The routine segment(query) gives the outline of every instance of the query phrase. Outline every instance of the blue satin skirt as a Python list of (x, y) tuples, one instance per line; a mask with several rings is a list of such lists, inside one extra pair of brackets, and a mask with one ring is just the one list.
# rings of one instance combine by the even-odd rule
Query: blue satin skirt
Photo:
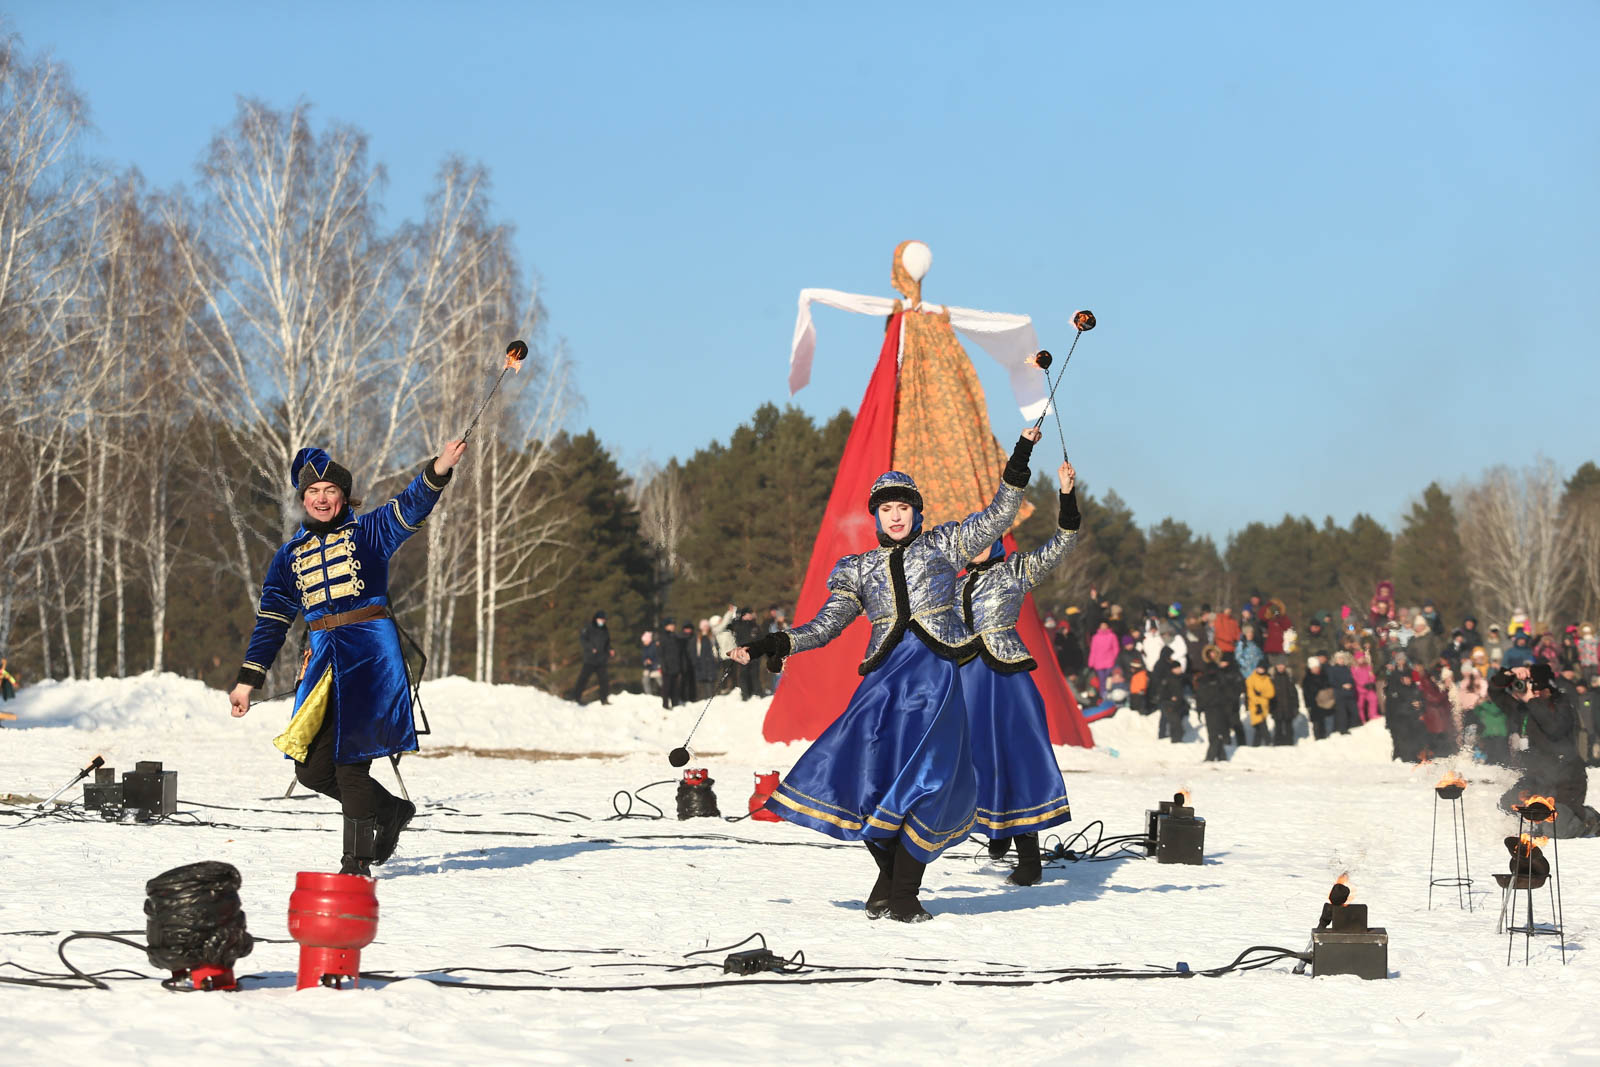
[(958, 666), (932, 652), (914, 631), (907, 631), (885, 662), (863, 679), (845, 709), (801, 757), (766, 804), (767, 809), (785, 819), (846, 841), (901, 839), (912, 856), (925, 864), (966, 837), (974, 822), (977, 790)]
[(975, 829), (995, 840), (1049, 828), (1071, 820), (1064, 782), (1050, 742), (1043, 699), (1028, 672), (998, 673), (980, 658), (972, 660), (960, 668), (978, 791)]

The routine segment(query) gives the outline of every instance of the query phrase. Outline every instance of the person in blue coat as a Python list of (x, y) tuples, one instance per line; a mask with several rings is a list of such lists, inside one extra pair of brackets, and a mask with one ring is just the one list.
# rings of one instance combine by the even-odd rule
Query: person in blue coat
[(1068, 461), (1058, 469), (1060, 493), (1057, 530), (1047, 542), (1032, 551), (1006, 556), (1003, 540), (997, 540), (971, 562), (960, 595), (965, 624), (980, 639), (979, 655), (961, 666), (960, 675), (968, 717), (972, 755), (978, 782), (976, 831), (990, 838), (990, 855), (998, 859), (1014, 841), (1019, 862), (1007, 881), (1015, 886), (1033, 886), (1043, 876), (1038, 832), (1070, 820), (1070, 806), (1051, 742), (1042, 696), (1029, 674), (1037, 665), (1015, 629), (1026, 596), (1076, 545), (1081, 516), (1075, 497), (1075, 472)]
[(914, 480), (904, 472), (887, 471), (872, 485), (866, 507), (875, 520), (879, 548), (840, 558), (828, 580), (829, 595), (813, 620), (789, 630), (762, 634), (729, 653), (741, 665), (760, 654), (777, 674), (785, 656), (818, 648), (838, 637), (859, 614), (872, 624), (865, 660), (857, 668), (863, 678), (843, 711), (800, 758), (766, 803), (767, 811), (842, 840), (865, 842), (880, 872), (866, 899), (866, 916), (916, 923), (932, 918), (917, 898), (926, 864), (967, 836), (975, 821), (978, 796), (958, 664), (976, 654), (980, 643), (967, 626), (957, 603), (957, 571), (1005, 532), (1017, 513), (1029, 480), (1028, 459), (1039, 431), (1029, 429), (1018, 442), (990, 505), (960, 521), (923, 529), (923, 500)]
[(263, 586), (254, 629), (230, 701), (234, 718), (248, 713), (252, 690), (262, 686), (297, 614), (305, 613), (311, 642), (288, 727), (273, 743), (296, 763), (296, 777), (305, 786), (339, 801), (344, 815), (344, 846), (341, 873), (365, 875), (392, 855), (400, 833), (415, 813), (415, 805), (391, 795), (369, 775), (372, 759), (417, 750), (410, 686), (398, 634), (388, 606), (388, 560), (428, 517), (466, 448), (464, 441), (449, 441), (397, 497), (357, 518), (352, 511), (352, 474), (318, 447), (299, 450), (289, 472), (307, 515), (298, 530), (273, 556)]

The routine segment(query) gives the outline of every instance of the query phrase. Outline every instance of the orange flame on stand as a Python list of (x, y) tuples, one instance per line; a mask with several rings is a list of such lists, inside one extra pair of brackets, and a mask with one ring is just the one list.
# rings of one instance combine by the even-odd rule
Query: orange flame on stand
[(1550, 810), (1551, 814), (1541, 821), (1554, 822), (1556, 815), (1555, 806), (1557, 801), (1551, 796), (1525, 794), (1520, 794), (1521, 807), (1525, 808), (1537, 804), (1542, 804)]
[(1546, 836), (1531, 837), (1528, 833), (1523, 833), (1520, 839), (1525, 855), (1532, 848), (1544, 848), (1548, 846), (1550, 839)]
[(1177, 790), (1177, 795), (1181, 796), (1182, 800), (1182, 806), (1191, 806), (1190, 804), (1192, 793), (1188, 787), (1183, 787)]
[(1435, 788), (1443, 788), (1456, 786), (1465, 788), (1468, 782), (1455, 771), (1447, 771), (1444, 776), (1440, 779)]

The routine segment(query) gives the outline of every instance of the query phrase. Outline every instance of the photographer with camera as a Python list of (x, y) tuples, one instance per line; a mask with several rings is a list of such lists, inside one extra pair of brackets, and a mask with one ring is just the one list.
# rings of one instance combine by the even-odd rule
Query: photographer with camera
[(1558, 686), (1553, 672), (1547, 664), (1502, 668), (1489, 678), (1489, 698), (1506, 715), (1512, 759), (1523, 768), (1518, 782), (1501, 798), (1501, 809), (1507, 810), (1525, 794), (1554, 796), (1558, 813), (1553, 833), (1562, 838), (1600, 835), (1600, 815), (1586, 805), (1586, 769), (1577, 744), (1577, 717), (1570, 693)]

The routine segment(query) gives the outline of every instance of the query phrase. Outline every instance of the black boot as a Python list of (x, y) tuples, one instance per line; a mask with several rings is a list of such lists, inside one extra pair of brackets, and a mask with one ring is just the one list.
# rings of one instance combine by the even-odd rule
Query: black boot
[(1003, 860), (1011, 848), (1011, 838), (993, 838), (988, 844), (988, 853), (991, 859), (995, 861)]
[(1016, 868), (1006, 880), (1008, 884), (1020, 886), (1031, 886), (1036, 884), (1042, 879), (1042, 867), (1038, 833), (1027, 833), (1015, 836), (1018, 858), (1018, 863)]
[(376, 819), (356, 819), (344, 817), (344, 854), (340, 874), (370, 877), (370, 864), (375, 857), (378, 832), (378, 823)]
[(897, 841), (895, 847), (888, 913), (891, 918), (901, 922), (916, 923), (930, 920), (933, 916), (921, 906), (918, 895), (926, 864), (912, 857), (903, 841)]
[(880, 918), (889, 911), (895, 858), (895, 851), (893, 846), (887, 842), (876, 842), (868, 840), (866, 843), (879, 869), (879, 874), (867, 898), (865, 905), (867, 917), (874, 920)]
[(380, 812), (379, 827), (372, 864), (383, 865), (395, 852), (400, 834), (407, 826), (416, 813), (416, 806), (408, 800), (391, 797), (386, 810)]

